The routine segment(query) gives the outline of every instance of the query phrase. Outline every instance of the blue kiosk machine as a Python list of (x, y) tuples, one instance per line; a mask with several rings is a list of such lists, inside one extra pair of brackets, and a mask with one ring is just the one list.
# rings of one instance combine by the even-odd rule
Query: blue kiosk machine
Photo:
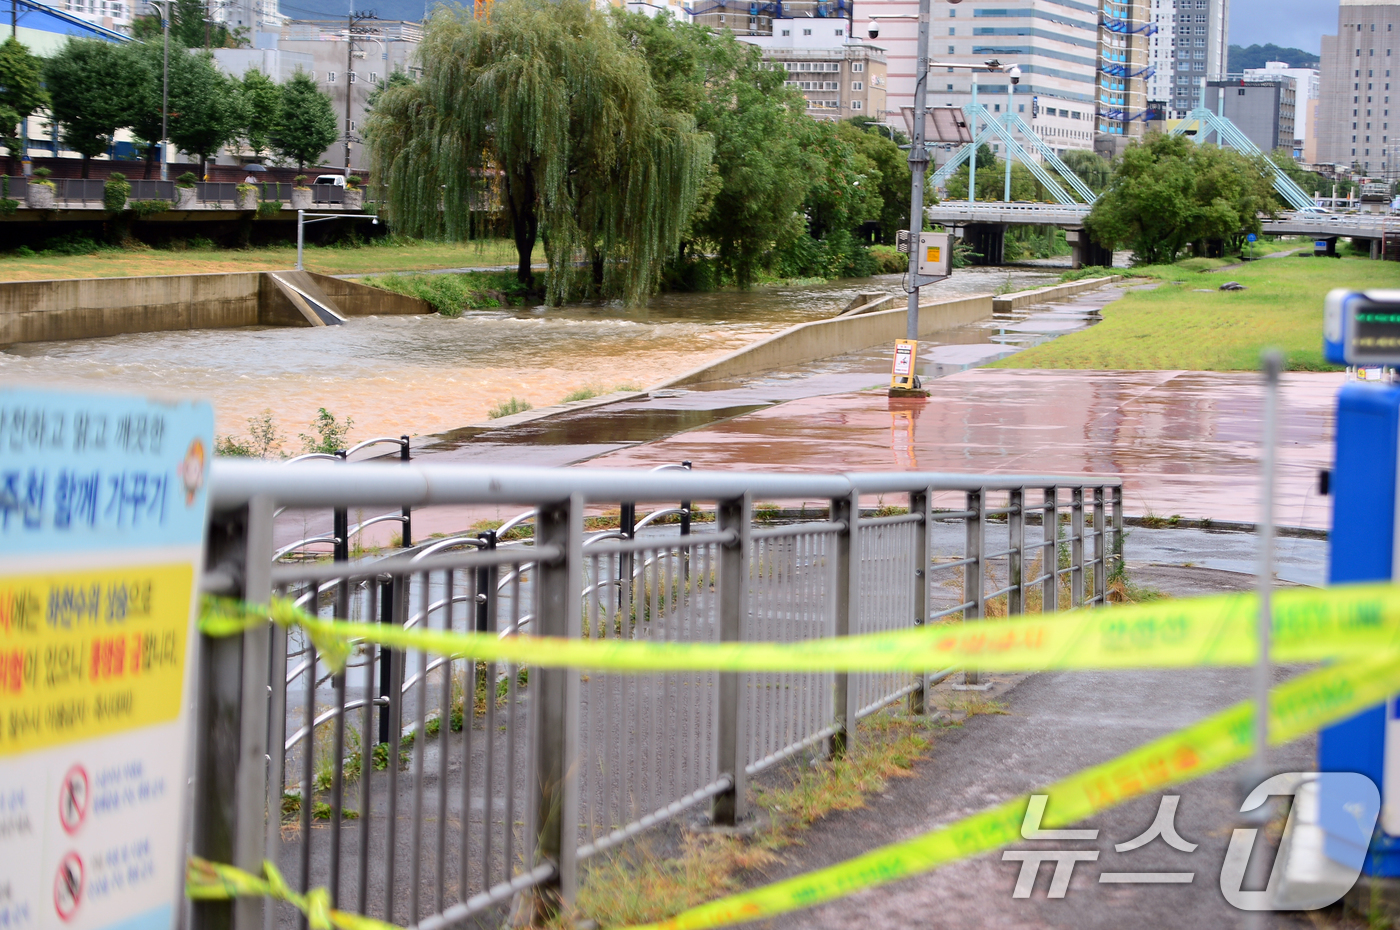
[[(1400, 481), (1400, 383), (1362, 381), (1348, 382), (1339, 393), (1336, 417), (1335, 462), (1328, 481), (1333, 501), (1333, 519), (1330, 537), (1329, 584), (1400, 579), (1400, 509), (1396, 486)], [(1379, 826), (1363, 864), (1364, 875), (1400, 877), (1400, 727), (1395, 699), (1321, 731), (1317, 759), (1320, 771), (1364, 773), (1381, 791), (1382, 804)], [(1400, 291), (1353, 292), (1337, 290), (1327, 295), (1324, 323), (1325, 357), (1330, 363), (1379, 368), (1400, 366)]]

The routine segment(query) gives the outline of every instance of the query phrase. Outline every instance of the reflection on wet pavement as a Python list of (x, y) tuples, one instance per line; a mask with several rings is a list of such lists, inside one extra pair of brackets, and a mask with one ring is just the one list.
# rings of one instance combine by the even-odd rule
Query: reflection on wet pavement
[[(998, 370), (976, 369), (927, 383), (932, 395), (927, 401), (893, 401), (874, 391), (799, 399), (645, 445), (608, 453), (588, 462), (599, 467), (645, 467), (688, 459), (704, 469), (799, 471), (903, 470), (1070, 475), (1121, 475), (1125, 482), (1125, 510), (1130, 514), (1179, 514), (1188, 518), (1248, 522), (1257, 520), (1258, 419), (1262, 401), (1258, 377), (1249, 372), (1149, 372)], [(1283, 376), (1278, 520), (1285, 525), (1325, 528), (1329, 509), (1317, 492), (1317, 471), (1330, 463), (1334, 400), (1343, 375), (1293, 372)]]

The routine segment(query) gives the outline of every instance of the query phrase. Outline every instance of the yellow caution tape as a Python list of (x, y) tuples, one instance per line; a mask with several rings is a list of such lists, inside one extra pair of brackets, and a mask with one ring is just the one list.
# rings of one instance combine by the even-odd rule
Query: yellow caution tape
[[(1030, 798), (1029, 793), (948, 826), (829, 867), (693, 908), (669, 919), (629, 930), (701, 930), (764, 918), (804, 908), (932, 870), (953, 861), (985, 853), (1021, 840), (1020, 830)], [(1247, 758), (1253, 750), (1253, 702), (1247, 701), (1103, 764), (1084, 770), (1034, 793), (1050, 796), (1041, 826), (1048, 828), (1067, 826), (1137, 796), (1189, 781)], [(1358, 661), (1305, 674), (1270, 691), (1269, 743), (1283, 744), (1381, 702), (1400, 691), (1400, 656)]]
[[(1031, 794), (1026, 794), (952, 824), (829, 867), (693, 908), (664, 921), (630, 930), (702, 930), (780, 915), (919, 874), (1017, 842)], [(1034, 793), (1050, 796), (1041, 824), (1045, 829), (1068, 826), (1132, 798), (1187, 782), (1248, 758), (1253, 748), (1253, 702), (1246, 701), (1098, 766), (1089, 768)], [(1270, 691), (1269, 739), (1275, 745), (1296, 739), (1400, 693), (1400, 655), (1370, 658), (1310, 672)], [(196, 899), (230, 899), (237, 896), (266, 896), (289, 902), (307, 914), (311, 930), (398, 930), (381, 921), (330, 910), (324, 888), (300, 895), (288, 889), (271, 863), (264, 863), (265, 880), (232, 867), (191, 858), (186, 893)]]
[[(254, 608), (230, 601), (206, 601), (200, 629), (209, 636), (231, 635), (267, 621), (304, 627), (328, 664), (339, 669), (356, 641), (493, 662), (638, 673), (684, 670), (748, 671), (916, 671), (954, 666), (1012, 671), (1246, 665), (1255, 661), (1258, 601), (1256, 594), (1237, 594), (969, 623), (956, 622), (887, 633), (784, 643), (762, 642), (713, 643), (516, 636), (502, 638), (490, 633), (461, 633), (318, 619), (284, 599), (274, 599), (268, 608)], [(1400, 652), (1400, 586), (1358, 585), (1275, 592), (1271, 653), (1277, 662), (1302, 663)]]
[(259, 877), (232, 866), (210, 862), (191, 855), (187, 866), (185, 895), (192, 900), (230, 900), (237, 897), (266, 897), (290, 903), (305, 914), (310, 930), (401, 930), (396, 925), (357, 914), (336, 910), (330, 907), (329, 892), (323, 888), (312, 889), (304, 894), (297, 893), (289, 887), (274, 864), (264, 860), (263, 869), (266, 877)]

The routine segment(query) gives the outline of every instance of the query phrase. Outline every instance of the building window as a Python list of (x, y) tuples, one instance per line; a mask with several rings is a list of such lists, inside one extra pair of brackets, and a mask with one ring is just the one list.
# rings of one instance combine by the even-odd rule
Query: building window
[(853, 100), (851, 103), (851, 110), (863, 110), (863, 105), (862, 101), (858, 100)]
[(956, 28), (954, 27), (950, 27), (949, 32), (949, 36), (955, 36), (956, 34)]
[(813, 31), (809, 28), (803, 28), (803, 36), (811, 36)]
[(864, 71), (864, 62), (854, 62), (851, 69), (853, 73), (860, 73)]
[(332, 71), (327, 72), (327, 83), (336, 83), (336, 72)]
[(835, 36), (844, 36), (844, 28), (839, 28), (835, 30)]
[(371, 83), (376, 84), (379, 82), (379, 77), (377, 72), (371, 71), (369, 75), (369, 80)]
[(348, 72), (348, 82), (352, 84), (356, 83), (357, 77), (357, 73), (352, 71), (353, 72)]
[(853, 81), (852, 84), (852, 91), (863, 91), (864, 87), (863, 82), (859, 81)]
[(791, 29), (783, 29), (780, 34), (785, 37), (789, 37), (791, 34)]
[(947, 48), (949, 54), (955, 54), (955, 46), (949, 45)]
[(950, 92), (954, 90), (954, 85), (950, 83), (946, 85), (946, 90)]

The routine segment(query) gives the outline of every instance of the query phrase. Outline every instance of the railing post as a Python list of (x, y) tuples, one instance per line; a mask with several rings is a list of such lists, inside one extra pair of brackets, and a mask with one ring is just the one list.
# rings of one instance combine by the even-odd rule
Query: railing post
[(1105, 489), (1101, 486), (1093, 488), (1094, 564), (1094, 603), (1102, 606), (1106, 604), (1108, 561), (1105, 534)]
[[(274, 854), (280, 834), (280, 796), (269, 799), (268, 766), (268, 706), (271, 630), (265, 624), (239, 636), (219, 638), (200, 637), (195, 758), (194, 807), (191, 836), (192, 850), (196, 855), (258, 873), (265, 855)], [(272, 501), (256, 497), (245, 507), (213, 514), (205, 565), (213, 572), (235, 580), (231, 590), (223, 591), (258, 605), (269, 600), (272, 553)], [(262, 898), (240, 898), (233, 902), (194, 902), (191, 926), (197, 930), (253, 930), (263, 925), (264, 911)]]
[[(981, 490), (968, 492), (966, 496), (966, 508), (972, 514), (965, 518), (966, 531), (964, 557), (967, 561), (964, 571), (963, 601), (972, 605), (963, 609), (963, 620), (982, 620), (985, 616), (984, 554), (985, 548), (985, 493)], [(964, 686), (977, 687), (982, 685), (980, 672), (976, 670), (964, 670)]]
[(1071, 609), (1082, 606), (1084, 598), (1084, 492), (1083, 486), (1075, 486), (1071, 492)]
[[(405, 505), (402, 509), (402, 529), (401, 540), (403, 548), (410, 548), (413, 544), (413, 540), (411, 513), (411, 507)], [(410, 437), (405, 435), (400, 437), (400, 459), (402, 463), (407, 464), (411, 461), (410, 444)]]
[[(909, 509), (911, 514), (918, 515), (921, 519), (914, 526), (913, 557), (914, 569), (912, 582), (914, 587), (914, 609), (913, 622), (915, 626), (922, 626), (926, 622), (928, 593), (928, 571), (932, 560), (931, 541), (931, 489), (911, 492)], [(927, 709), (928, 670), (918, 673), (917, 689), (909, 695), (909, 711), (911, 715), (924, 715)]]
[[(551, 863), (555, 868), (554, 877), (533, 889), (533, 917), (540, 923), (573, 903), (577, 888), (578, 801), (577, 780), (578, 709), (580, 690), (578, 670), (570, 668), (530, 668), (535, 768), (532, 784), (531, 821), (537, 828), (534, 861)], [(576, 494), (563, 501), (539, 506), (536, 522), (537, 545), (559, 547), (564, 556), (553, 562), (540, 562), (536, 569), (536, 623), (539, 636), (578, 637), (581, 633), (583, 498)]]
[[(333, 557), (333, 561), (340, 562), (348, 561), (350, 557), (350, 546), (348, 536), (348, 510), (344, 507), (335, 507), (333, 511), (333, 525), (332, 534), (335, 538)], [(335, 454), (341, 463), (345, 462), (347, 453), (343, 450), (338, 450)]]
[(1123, 511), (1123, 500), (1122, 485), (1112, 487), (1112, 556), (1115, 562), (1115, 571), (1122, 566), (1124, 558)]
[[(393, 664), (394, 651), (382, 645), (379, 649), (379, 689), (378, 744), (387, 744), (390, 740), (390, 725), (393, 711), (393, 707), (397, 705), (397, 701), (392, 694)], [(381, 577), (379, 584), (380, 605), (378, 615), (378, 619), (381, 624), (392, 624), (396, 615), (397, 590), (398, 582), (392, 577)]]
[[(632, 595), (631, 591), (634, 568), (634, 557), (631, 551), (618, 555), (618, 609), (625, 614), (629, 610)], [(636, 511), (636, 502), (621, 502), (620, 507), (619, 522), (620, 530), (629, 540), (635, 538)]]
[(1025, 545), (1024, 522), (1024, 507), (1025, 495), (1024, 488), (1014, 488), (1009, 491), (1008, 502), (1008, 529), (1009, 535), (1008, 548), (1010, 552), (1008, 558), (1009, 575), (1007, 584), (1011, 589), (1008, 593), (1008, 616), (1024, 614), (1025, 591), (1024, 572), (1024, 549)]
[[(849, 496), (832, 499), (830, 505), (830, 521), (844, 523), (845, 528), (836, 535), (835, 550), (835, 580), (833, 593), (834, 621), (833, 636), (847, 637), (858, 628), (858, 601), (860, 590), (859, 511), (859, 494), (853, 491)], [(828, 740), (828, 752), (831, 759), (840, 758), (853, 749), (857, 707), (855, 690), (851, 686), (849, 673), (838, 672), (833, 675), (833, 725), (838, 729)]]
[[(731, 826), (742, 823), (749, 816), (747, 790), (747, 745), (746, 713), (748, 677), (745, 673), (723, 672), (719, 674), (717, 732), (717, 772), (732, 777), (730, 789), (714, 797), (710, 817), (713, 824)], [(722, 534), (733, 533), (734, 539), (719, 546), (717, 578), (719, 617), (719, 639), (723, 642), (744, 641), (748, 623), (749, 607), (752, 498), (747, 494), (740, 498), (717, 502), (717, 531)]]
[(1058, 510), (1058, 487), (1046, 487), (1044, 491), (1044, 508), (1042, 512), (1042, 574), (1044, 578), (1042, 590), (1042, 613), (1050, 613), (1058, 611), (1059, 565), (1058, 531), (1059, 527)]

